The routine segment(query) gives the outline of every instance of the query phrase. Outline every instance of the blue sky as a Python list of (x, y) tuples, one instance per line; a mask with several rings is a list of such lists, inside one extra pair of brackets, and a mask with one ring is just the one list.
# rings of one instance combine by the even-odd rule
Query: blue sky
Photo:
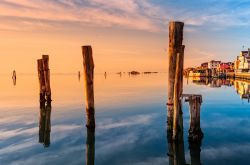
[[(135, 68), (142, 69), (166, 70), (165, 63), (161, 63), (161, 61), (167, 60), (166, 50), (168, 46), (168, 23), (170, 20), (183, 21), (185, 24), (184, 44), (186, 45), (185, 56), (185, 66), (199, 65), (199, 63), (213, 59), (225, 61), (233, 61), (242, 49), (243, 44), (247, 48), (250, 41), (249, 37), (250, 17), (250, 2), (243, 0), (223, 0), (219, 1), (211, 0), (194, 0), (190, 1), (172, 0), (63, 0), (2, 0), (0, 3), (0, 33), (4, 39), (0, 40), (0, 47), (3, 53), (8, 53), (10, 57), (16, 57), (13, 49), (19, 50), (20, 54), (26, 55), (30, 59), (34, 60), (43, 52), (54, 54), (55, 59), (59, 57), (58, 53), (67, 63), (69, 59), (68, 53), (72, 49), (69, 45), (79, 45), (87, 43), (95, 46), (97, 63), (100, 71), (106, 70), (125, 69)], [(25, 43), (32, 45), (29, 49), (19, 46), (13, 46), (14, 43), (23, 43), (23, 39), (27, 40)], [(102, 65), (100, 62), (106, 59), (112, 60), (112, 67)], [(59, 49), (61, 44), (64, 50), (63, 52), (56, 52), (53, 48), (58, 47)], [(146, 57), (143, 63), (139, 63), (142, 56)], [(33, 50), (33, 47), (43, 46), (42, 48)], [(10, 71), (10, 66), (7, 66), (3, 68)], [(72, 71), (80, 68), (80, 65), (72, 69)], [(34, 38), (39, 38), (39, 40), (34, 42)], [(60, 45), (54, 45), (60, 41)], [(74, 62), (80, 59), (74, 58)], [(6, 38), (11, 40), (6, 42)], [(67, 51), (65, 46), (69, 46)], [(55, 66), (60, 70), (60, 66)], [(74, 54), (78, 54), (75, 50)], [(29, 54), (30, 51), (33, 55)]]

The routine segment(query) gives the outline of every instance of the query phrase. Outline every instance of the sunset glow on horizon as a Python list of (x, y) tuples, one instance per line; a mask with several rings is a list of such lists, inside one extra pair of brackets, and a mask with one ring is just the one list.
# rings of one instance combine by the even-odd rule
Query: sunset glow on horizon
[(185, 67), (196, 66), (203, 62), (211, 60), (234, 61), (240, 50), (242, 50), (242, 46), (248, 47), (250, 33), (248, 30), (250, 23), (248, 19), (250, 13), (245, 10), (250, 4), (249, 2), (243, 0), (235, 2), (231, 0), (223, 0), (219, 2), (212, 0), (201, 2), (197, 0), (190, 2), (181, 3), (180, 1), (148, 0), (50, 0), (4, 0), (0, 2), (0, 30), (1, 68), (0, 73), (10, 73), (15, 69), (19, 73), (36, 73), (36, 60), (43, 54), (50, 54), (50, 67), (52, 73), (75, 73), (82, 70), (82, 64), (81, 45), (92, 45), (95, 64), (95, 72), (124, 72), (133, 70), (144, 71), (167, 71), (168, 58), (167, 54), (168, 50), (168, 22), (172, 20), (184, 21), (185, 25), (184, 29), (185, 59)]

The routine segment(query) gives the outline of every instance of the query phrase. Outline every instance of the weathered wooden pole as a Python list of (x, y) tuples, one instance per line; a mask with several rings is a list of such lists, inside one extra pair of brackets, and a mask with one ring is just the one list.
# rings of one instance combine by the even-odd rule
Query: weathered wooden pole
[(17, 71), (13, 70), (12, 77), (12, 79), (16, 79), (16, 72)]
[(94, 97), (94, 63), (92, 55), (92, 50), (91, 46), (82, 46), (83, 64), (84, 69), (85, 85), (85, 100), (86, 108), (87, 120), (86, 127), (94, 129), (95, 127), (95, 116)]
[[(168, 79), (168, 98), (167, 102), (168, 110), (167, 115), (168, 131), (169, 133), (172, 132), (173, 128), (173, 123), (174, 109), (173, 104), (174, 106), (174, 88), (175, 84), (176, 68), (177, 55), (178, 53), (180, 57), (181, 56), (178, 64), (181, 63), (178, 67), (182, 67), (178, 69), (183, 70), (184, 52), (184, 46), (182, 45), (183, 37), (183, 31), (184, 23), (182, 22), (170, 22), (169, 25), (169, 56), (168, 61), (169, 59)], [(180, 95), (180, 94), (182, 90), (182, 83), (179, 83), (178, 90), (180, 93), (177, 94)], [(179, 79), (178, 79), (178, 81), (183, 81)]]
[(179, 125), (179, 118), (181, 105), (180, 94), (180, 84), (181, 82), (180, 77), (181, 73), (179, 72), (181, 72), (180, 67), (181, 69), (180, 64), (180, 54), (177, 55), (176, 68), (175, 80), (174, 89), (174, 109), (173, 126), (173, 138), (175, 141), (177, 137), (176, 137), (178, 133)]
[(45, 99), (45, 93), (46, 89), (45, 82), (44, 74), (43, 63), (43, 59), (39, 59), (37, 60), (38, 72), (39, 81), (40, 93), (40, 101), (44, 101)]
[(203, 134), (200, 127), (200, 112), (202, 100), (202, 96), (200, 95), (193, 95), (188, 98), (189, 103), (190, 119), (189, 137), (189, 141), (199, 141), (203, 138)]
[(44, 55), (42, 56), (43, 62), (43, 68), (44, 74), (45, 84), (45, 88), (46, 98), (47, 100), (51, 100), (51, 94), (50, 81), (50, 77), (49, 62), (49, 57), (48, 55)]
[(180, 73), (180, 82), (179, 86), (180, 90), (179, 89), (180, 94), (179, 95), (181, 96), (183, 92), (183, 81), (184, 67), (184, 54), (185, 46), (183, 45), (182, 44), (181, 51), (179, 54), (179, 59), (180, 57), (179, 61)]
[(13, 84), (15, 87), (16, 83), (16, 71), (14, 70), (12, 76)]
[(78, 71), (78, 79), (80, 82), (81, 75), (80, 71)]
[(39, 142), (44, 144), (44, 147), (49, 147), (50, 143), (51, 119), (50, 121), (51, 111), (51, 95), (50, 80), (49, 61), (49, 56), (47, 55), (43, 55), (42, 58), (37, 60), (38, 74), (39, 79), (40, 95), (40, 111), (39, 130)]

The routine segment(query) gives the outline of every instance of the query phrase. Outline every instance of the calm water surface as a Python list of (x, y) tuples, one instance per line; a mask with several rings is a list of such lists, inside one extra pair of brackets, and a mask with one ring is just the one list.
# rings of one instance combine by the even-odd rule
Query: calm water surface
[[(94, 134), (88, 134), (88, 142), (87, 137), (85, 110), (84, 84), (82, 79), (78, 79), (77, 75), (51, 75), (52, 101), (50, 114), (40, 111), (37, 75), (17, 75), (17, 80), (15, 86), (10, 75), (0, 75), (0, 83), (0, 160), (1, 165), (23, 164), (27, 165), (51, 164), (86, 164), (87, 155), (86, 151), (88, 147), (95, 148), (95, 165), (107, 164), (114, 165), (153, 165), (169, 164), (170, 157), (166, 131), (166, 120), (167, 74), (163, 73), (133, 76), (110, 74), (106, 78), (101, 74), (95, 74), (95, 81), (96, 129)], [(250, 83), (242, 81), (228, 81), (216, 80), (212, 81), (195, 79), (184, 79), (184, 93), (202, 94), (203, 98), (201, 114), (201, 128), (204, 134), (201, 146), (195, 148), (189, 147), (188, 137), (189, 121), (188, 103), (183, 103), (184, 143), (184, 151), (183, 155), (187, 164), (191, 164), (190, 152), (195, 154), (191, 154), (193, 159), (198, 159), (200, 155), (200, 161), (192, 164), (215, 165), (250, 164), (250, 105), (248, 101)]]

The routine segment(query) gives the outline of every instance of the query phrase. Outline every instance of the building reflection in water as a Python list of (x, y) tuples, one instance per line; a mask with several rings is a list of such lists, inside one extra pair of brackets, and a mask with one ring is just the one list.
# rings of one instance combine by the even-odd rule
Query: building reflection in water
[(198, 77), (189, 77), (191, 78), (193, 83), (197, 85), (205, 85), (212, 88), (219, 88), (223, 86), (233, 86), (234, 82), (228, 79), (222, 79), (214, 78)]
[[(203, 138), (203, 134), (200, 127), (200, 110), (192, 107), (195, 104), (190, 104), (190, 115), (191, 113), (190, 120), (189, 136), (188, 138), (191, 161), (190, 165), (201, 165), (201, 161), (200, 157), (202, 140)], [(179, 122), (177, 139), (175, 140), (172, 139), (172, 134), (169, 128), (167, 128), (168, 151), (169, 163), (169, 165), (187, 165), (185, 157), (185, 150), (183, 134), (183, 118), (182, 111), (179, 117)], [(198, 100), (197, 104), (201, 104), (201, 99), (200, 102)], [(169, 127), (169, 124), (167, 124), (167, 127)], [(197, 130), (198, 131), (193, 131), (193, 130)], [(195, 98), (198, 99), (199, 99), (200, 98)]]
[(192, 77), (192, 82), (197, 85), (205, 85), (212, 88), (219, 88), (224, 86), (228, 86), (229, 87), (234, 86), (235, 89), (238, 95), (240, 95), (241, 100), (242, 99), (247, 99), (249, 103), (250, 101), (250, 81), (248, 80), (230, 79), (216, 79), (201, 77)]
[(250, 97), (250, 81), (242, 80), (235, 80), (234, 87), (237, 93), (238, 94), (239, 94), (241, 99), (247, 99), (249, 103)]
[(40, 111), (39, 128), (39, 143), (43, 143), (44, 147), (49, 147), (50, 145), (50, 140), (51, 124), (51, 101), (47, 101), (43, 100), (41, 101), (40, 102)]

